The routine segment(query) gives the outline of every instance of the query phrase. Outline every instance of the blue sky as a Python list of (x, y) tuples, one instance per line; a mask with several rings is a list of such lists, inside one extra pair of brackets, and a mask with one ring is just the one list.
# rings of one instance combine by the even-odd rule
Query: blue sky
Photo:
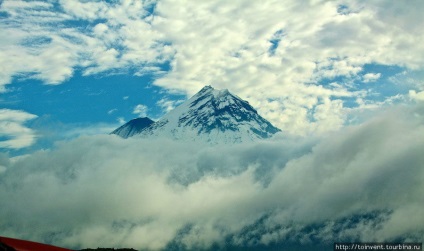
[(217, 89), (226, 88), (250, 102), (262, 115), (289, 135), (317, 135), (339, 129), (351, 123), (362, 123), (360, 114), (401, 103), (406, 104), (423, 101), (424, 44), (420, 29), (422, 1), (412, 1), (406, 4), (377, 1), (299, 1), (255, 3), (216, 1), (197, 3), (193, 0), (178, 4), (171, 1), (19, 1), (1, 1), (0, 12), (2, 38), (0, 42), (0, 108), (3, 114), (0, 118), (0, 147), (6, 151), (23, 151), (42, 147), (40, 142), (50, 142), (86, 134), (106, 133), (134, 117), (149, 116), (155, 120), (206, 85), (212, 85)]

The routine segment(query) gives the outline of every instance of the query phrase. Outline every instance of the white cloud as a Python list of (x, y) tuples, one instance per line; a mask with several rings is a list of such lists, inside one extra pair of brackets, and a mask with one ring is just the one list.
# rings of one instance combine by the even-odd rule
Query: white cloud
[[(138, 75), (155, 74), (155, 84), (170, 90), (177, 90), (192, 94), (209, 84), (219, 88), (226, 88), (242, 97), (246, 97), (265, 117), (289, 134), (300, 135), (338, 129), (341, 122), (317, 121), (320, 101), (329, 99), (332, 104), (334, 118), (343, 118), (346, 112), (343, 97), (361, 98), (370, 101), (374, 96), (359, 96), (359, 91), (364, 87), (351, 85), (348, 80), (339, 83), (341, 88), (321, 84), (322, 79), (340, 77), (359, 79), (362, 75), (364, 82), (374, 81), (380, 78), (380, 73), (366, 72), (364, 66), (370, 64), (393, 65), (412, 70), (423, 71), (424, 37), (415, 24), (422, 23), (423, 2), (417, 0), (405, 4), (380, 1), (288, 1), (284, 4), (271, 0), (263, 2), (229, 1), (200, 2), (194, 1), (175, 2), (171, 0), (151, 1), (123, 1), (110, 3), (70, 0), (59, 2), (60, 8), (46, 2), (2, 1), (2, 10), (9, 15), (0, 25), (3, 38), (0, 42), (0, 91), (16, 77), (22, 76), (39, 79), (48, 84), (59, 84), (71, 77), (76, 69), (81, 69), (84, 75), (97, 74), (104, 72), (124, 72)], [(169, 62), (171, 67), (168, 73), (161, 71), (160, 65)], [(154, 6), (153, 16), (146, 10)]]
[(100, 36), (104, 34), (109, 29), (107, 25), (103, 23), (100, 23), (96, 25), (93, 29), (94, 34), (97, 34), (95, 35)]
[(147, 106), (140, 104), (139, 104), (135, 106), (133, 110), (133, 114), (137, 114), (140, 117), (145, 117), (147, 116), (148, 108)]
[(158, 105), (163, 109), (165, 113), (167, 113), (171, 111), (176, 107), (181, 104), (185, 100), (170, 100), (166, 98), (163, 98), (157, 102), (157, 106)]
[(374, 82), (378, 80), (381, 76), (381, 73), (368, 73), (364, 75), (363, 76), (363, 82), (367, 83), (370, 82)]
[(115, 108), (113, 109), (112, 109), (107, 112), (109, 115), (114, 113), (119, 110)]
[[(42, 80), (46, 84), (60, 84), (73, 75), (75, 67), (82, 69), (85, 75), (95, 74), (111, 70), (124, 71), (130, 68), (142, 68), (146, 65), (160, 63), (168, 60), (173, 51), (165, 46), (161, 46), (160, 34), (153, 30), (146, 19), (147, 12), (143, 9), (151, 5), (147, 1), (144, 6), (140, 1), (123, 1), (118, 3), (88, 2), (73, 0), (59, 2), (59, 9), (49, 3), (38, 2), (6, 1), (2, 2), (2, 10), (8, 14), (7, 18), (8, 22), (1, 22), (0, 29), (5, 36), (0, 43), (0, 63), (3, 67), (0, 76), (0, 83), (1, 87), (11, 82), (13, 78), (22, 74), (29, 74), (29, 77)], [(42, 43), (33, 42), (40, 37), (44, 38)], [(106, 20), (106, 23), (94, 23), (94, 20)], [(88, 21), (88, 26), (77, 26)], [(69, 25), (67, 21), (73, 21), (74, 25)]]
[(132, 138), (126, 140), (110, 135), (86, 137), (59, 144), (56, 150), (39, 152), (10, 162), (6, 156), (0, 156), (0, 164), (7, 169), (0, 174), (0, 200), (5, 202), (0, 209), (0, 227), (4, 235), (49, 242), (75, 248), (105, 246), (156, 250), (163, 249), (171, 242), (182, 250), (214, 249), (213, 245), (222, 246), (229, 245), (243, 250), (261, 244), (282, 247), (286, 245), (313, 245), (326, 241), (331, 248), (334, 241), (354, 240), (364, 242), (401, 240), (422, 241), (424, 231), (423, 204), (422, 197), (424, 174), (422, 167), (424, 142), (423, 107), (403, 108), (378, 116), (362, 125), (343, 129), (320, 140), (305, 141), (287, 138), (274, 141), (241, 145), (213, 147), (169, 141), (142, 141)]
[(76, 0), (60, 0), (60, 3), (67, 13), (74, 15), (77, 18), (88, 20), (98, 19), (101, 16), (107, 11), (108, 7), (106, 3), (102, 2), (83, 2)]
[[(364, 64), (377, 63), (387, 65), (396, 65), (422, 69), (424, 62), (422, 58), (410, 55), (421, 55), (424, 48), (420, 46), (402, 46), (403, 53), (398, 53), (397, 46), (407, 41), (422, 44), (424, 38), (409, 31), (407, 27), (397, 27), (392, 20), (374, 18), (393, 10), (387, 10), (384, 3), (346, 2), (347, 10), (342, 14), (337, 14), (338, 6), (343, 1), (319, 1), (315, 3), (296, 1), (288, 2), (284, 5), (274, 1), (245, 3), (241, 1), (202, 3), (188, 1), (176, 7), (172, 1), (159, 1), (156, 10), (160, 18), (155, 18), (153, 26), (164, 33), (176, 51), (172, 64), (172, 71), (155, 82), (159, 86), (185, 90), (191, 95), (206, 84), (211, 84), (219, 88), (227, 88), (250, 101), (254, 106), (259, 107), (263, 115), (288, 133), (299, 134), (322, 131), (323, 128), (336, 129), (340, 126), (340, 122), (325, 125), (310, 119), (316, 111), (316, 100), (330, 100), (337, 104), (344, 101), (339, 97), (356, 96), (358, 90), (346, 85), (342, 94), (330, 86), (319, 86), (319, 81), (324, 78), (332, 78), (340, 76), (353, 77), (362, 73)], [(335, 109), (331, 112), (341, 119), (347, 111), (334, 104)], [(409, 8), (417, 8), (422, 10), (422, 4), (415, 4), (398, 6), (407, 13)], [(406, 21), (405, 26), (412, 27), (422, 18), (418, 15), (413, 19)], [(278, 35), (280, 40), (275, 46), (270, 41)], [(378, 75), (368, 75), (364, 72), (366, 77), (376, 79)], [(269, 53), (272, 46), (274, 51)]]
[(117, 120), (119, 124), (120, 125), (124, 125), (122, 124), (126, 123), (125, 119), (122, 117), (118, 117)]
[(330, 130), (335, 130), (340, 129), (343, 125), (345, 121), (343, 111), (343, 102), (340, 100), (333, 101), (329, 99), (325, 99), (322, 103), (316, 106), (314, 113), (314, 118), (316, 122), (316, 131), (321, 132), (328, 132), (330, 128)]
[(418, 92), (414, 90), (410, 90), (409, 93), (409, 97), (414, 100), (420, 101), (424, 101), (424, 91)]
[(29, 128), (24, 125), (27, 121), (31, 120), (37, 117), (36, 115), (28, 113), (24, 111), (16, 110), (4, 109), (0, 109), (0, 137), (5, 138), (5, 139), (0, 140), (0, 148), (11, 149), (19, 149), (24, 148), (30, 146), (35, 143), (37, 137), (35, 132)]

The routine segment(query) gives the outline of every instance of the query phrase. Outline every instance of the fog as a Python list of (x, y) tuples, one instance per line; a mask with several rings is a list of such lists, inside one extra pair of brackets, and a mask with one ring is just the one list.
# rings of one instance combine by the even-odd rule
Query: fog
[(54, 149), (41, 151), (18, 158), (11, 158), (4, 154), (0, 155), (0, 228), (3, 236), (33, 240), (71, 248), (124, 247), (147, 250), (182, 250), (223, 249), (264, 250), (279, 246), (296, 247), (320, 245), (332, 245), (334, 241), (423, 241), (424, 234), (424, 107), (405, 108), (399, 107), (383, 113), (360, 125), (345, 127), (340, 131), (320, 137), (296, 138), (280, 136), (268, 141), (228, 146), (212, 146), (164, 140), (122, 139), (112, 135), (81, 137), (71, 141), (57, 143)]

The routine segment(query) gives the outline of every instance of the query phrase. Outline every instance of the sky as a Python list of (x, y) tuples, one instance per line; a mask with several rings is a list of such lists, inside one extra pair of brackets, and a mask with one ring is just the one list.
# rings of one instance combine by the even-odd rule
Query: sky
[[(99, 242), (118, 247), (147, 248), (153, 250), (169, 248), (207, 249), (228, 244), (233, 247), (258, 247), (284, 243), (304, 244), (319, 243), (335, 239), (370, 240), (422, 240), (424, 235), (423, 201), (419, 191), (423, 191), (423, 170), (424, 34), (422, 30), (424, 2), (420, 0), (400, 1), (293, 0), (233, 1), (118, 0), (114, 1), (58, 0), (32, 1), (2, 0), (0, 7), (0, 199), (11, 202), (0, 210), (0, 229), (10, 236), (46, 241), (70, 247), (97, 247)], [(132, 118), (149, 116), (155, 121), (206, 85), (228, 90), (250, 103), (265, 118), (282, 130), (282, 134), (271, 142), (262, 142), (219, 149), (182, 143), (154, 141), (142, 144), (135, 139), (123, 140), (107, 134)], [(190, 155), (184, 149), (192, 149)]]
[(104, 133), (133, 118), (146, 115), (156, 120), (206, 85), (211, 85), (218, 89), (227, 89), (251, 103), (263, 116), (288, 134), (303, 136), (319, 134), (337, 130), (348, 124), (362, 122), (361, 113), (398, 103), (421, 102), (424, 98), (423, 88), (424, 43), (421, 29), (423, 2), (419, 1), (400, 2), (376, 1), (271, 1), (260, 2), (232, 1), (175, 2), (171, 1), (13, 1), (1, 1), (0, 17), (1, 21), (0, 62), (1, 147), (7, 151), (22, 153), (21, 149), (40, 149), (59, 139), (71, 138), (88, 133)]

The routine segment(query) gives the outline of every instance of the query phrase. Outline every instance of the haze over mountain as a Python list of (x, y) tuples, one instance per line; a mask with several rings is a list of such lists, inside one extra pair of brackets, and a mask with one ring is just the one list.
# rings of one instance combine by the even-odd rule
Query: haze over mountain
[(212, 86), (204, 86), (199, 92), (156, 122), (154, 122), (148, 118), (139, 118), (130, 121), (113, 131), (112, 133), (124, 138), (131, 137), (137, 135), (144, 138), (155, 137), (164, 137), (182, 140), (202, 141), (212, 143), (233, 143), (251, 141), (269, 138), (281, 130), (275, 127), (268, 121), (259, 115), (255, 109), (246, 101), (230, 93), (227, 89), (221, 90), (214, 89)]

